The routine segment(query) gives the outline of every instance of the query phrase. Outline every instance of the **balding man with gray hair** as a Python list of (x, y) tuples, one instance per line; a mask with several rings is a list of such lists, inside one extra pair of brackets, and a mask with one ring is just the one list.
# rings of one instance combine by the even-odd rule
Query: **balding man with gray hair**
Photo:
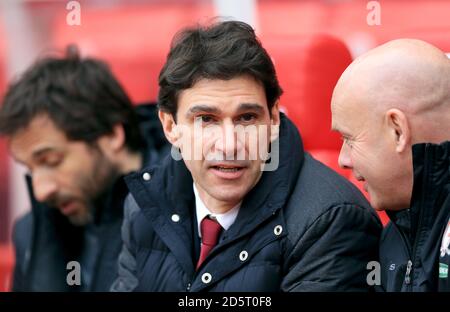
[(335, 88), (332, 100), (332, 128), (341, 133), (343, 140), (339, 161), (340, 166), (351, 170), (357, 180), (364, 182), (364, 189), (368, 192), (372, 206), (377, 210), (386, 210), (392, 222), (384, 230), (380, 246), (381, 280), (382, 288), (387, 291), (450, 291), (448, 268), (450, 260), (450, 228), (449, 224), (450, 206), (450, 61), (444, 52), (423, 41), (410, 39), (400, 39), (389, 42), (370, 51), (355, 60), (342, 75)]

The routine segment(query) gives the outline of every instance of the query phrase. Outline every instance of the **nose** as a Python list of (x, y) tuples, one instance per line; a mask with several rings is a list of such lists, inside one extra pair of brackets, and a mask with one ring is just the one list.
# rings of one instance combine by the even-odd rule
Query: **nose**
[(342, 145), (338, 159), (338, 163), (341, 168), (346, 169), (350, 169), (353, 167), (352, 164), (351, 158), (348, 149), (349, 151), (349, 149), (345, 143), (345, 141)]
[(50, 174), (42, 172), (36, 171), (38, 172), (33, 173), (32, 182), (34, 195), (37, 200), (41, 202), (44, 202), (48, 200), (57, 193), (58, 187), (56, 180)]
[(236, 160), (237, 154), (242, 149), (243, 145), (238, 137), (233, 124), (227, 124), (223, 126), (221, 133), (217, 139), (215, 143), (215, 148), (216, 152), (223, 154), (225, 160)]

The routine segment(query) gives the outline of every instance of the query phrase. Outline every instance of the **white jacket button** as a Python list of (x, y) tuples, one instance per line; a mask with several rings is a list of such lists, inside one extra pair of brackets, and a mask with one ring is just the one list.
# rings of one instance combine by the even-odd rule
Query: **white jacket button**
[(247, 260), (248, 256), (248, 252), (244, 250), (245, 251), (241, 251), (241, 253), (239, 255), (239, 259), (243, 262)]
[(212, 279), (212, 275), (209, 273), (204, 273), (201, 278), (202, 282), (205, 284), (206, 284), (210, 283)]
[(174, 214), (171, 216), (171, 220), (176, 223), (177, 222), (181, 221), (180, 220), (180, 216), (178, 214)]
[(150, 173), (146, 172), (144, 173), (143, 173), (142, 177), (145, 181), (149, 181), (151, 178), (151, 177)]
[(282, 226), (280, 225), (276, 225), (278, 226), (275, 226), (274, 230), (274, 234), (277, 236), (281, 235), (281, 234), (283, 230)]

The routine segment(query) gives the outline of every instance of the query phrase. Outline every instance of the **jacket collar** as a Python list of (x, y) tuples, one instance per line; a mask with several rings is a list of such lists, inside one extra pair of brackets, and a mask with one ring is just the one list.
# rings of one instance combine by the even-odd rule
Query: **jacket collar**
[(298, 130), (287, 117), (281, 114), (280, 136), (278, 140), (279, 151), (272, 151), (276, 157), (278, 153), (279, 161), (278, 169), (271, 171), (265, 171), (257, 184), (247, 195), (244, 199), (236, 221), (229, 231), (229, 237), (239, 237), (247, 234), (264, 221), (270, 216), (276, 214), (277, 211), (283, 207), (293, 190), (304, 159), (304, 154), (303, 145)]
[(389, 210), (387, 214), (400, 230), (407, 235), (411, 242), (414, 242), (417, 231), (421, 228), (430, 228), (443, 207), (443, 200), (448, 193), (450, 182), (450, 141), (439, 144), (425, 143), (415, 144), (412, 148), (414, 175), (413, 189), (410, 208), (405, 210), (394, 212)]

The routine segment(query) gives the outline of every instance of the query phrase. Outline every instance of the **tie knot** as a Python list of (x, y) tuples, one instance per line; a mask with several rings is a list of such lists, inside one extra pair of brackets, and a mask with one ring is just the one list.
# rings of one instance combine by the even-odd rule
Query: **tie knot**
[(201, 227), (202, 243), (206, 245), (213, 246), (217, 244), (222, 229), (221, 225), (217, 222), (217, 220), (212, 219), (209, 217), (205, 217), (201, 222)]

